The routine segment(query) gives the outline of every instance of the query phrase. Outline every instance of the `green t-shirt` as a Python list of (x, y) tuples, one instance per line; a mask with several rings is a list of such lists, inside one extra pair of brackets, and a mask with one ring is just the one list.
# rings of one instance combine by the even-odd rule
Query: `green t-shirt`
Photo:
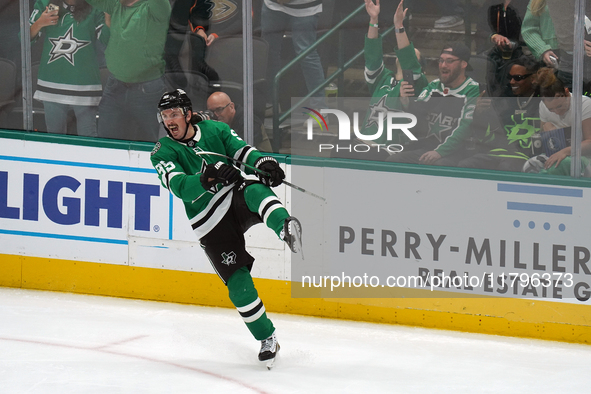
[(111, 15), (111, 36), (105, 54), (108, 69), (116, 79), (128, 83), (138, 83), (154, 80), (162, 76), (165, 70), (164, 49), (171, 11), (171, 6), (169, 0), (141, 0), (130, 6), (122, 6), (119, 0), (87, 0), (89, 4)]

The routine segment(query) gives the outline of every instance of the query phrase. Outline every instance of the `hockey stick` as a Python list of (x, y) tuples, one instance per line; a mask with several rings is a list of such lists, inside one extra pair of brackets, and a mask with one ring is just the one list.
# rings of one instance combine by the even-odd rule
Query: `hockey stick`
[[(261, 174), (265, 176), (269, 176), (271, 175), (257, 168), (246, 163), (228, 156), (213, 152), (201, 151), (199, 152), (194, 152), (198, 155), (211, 155), (216, 156), (223, 157), (230, 160), (239, 165), (241, 165)], [(283, 180), (284, 184), (297, 190), (326, 202), (325, 198), (302, 188), (287, 181)]]

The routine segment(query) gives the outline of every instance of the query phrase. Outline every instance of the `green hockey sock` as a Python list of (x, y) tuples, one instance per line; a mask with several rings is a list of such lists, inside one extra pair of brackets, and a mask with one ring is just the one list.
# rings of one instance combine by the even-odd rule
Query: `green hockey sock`
[(260, 183), (256, 183), (248, 186), (244, 192), (244, 197), (247, 205), (250, 211), (258, 213), (262, 218), (264, 223), (280, 237), (280, 233), (283, 228), (284, 221), (290, 215), (277, 197), (270, 188)]
[(227, 285), (230, 299), (237, 309), (248, 328), (254, 337), (259, 341), (267, 338), (272, 335), (275, 329), (271, 320), (267, 317), (264, 306), (258, 295), (248, 268), (242, 267), (233, 274), (228, 280)]

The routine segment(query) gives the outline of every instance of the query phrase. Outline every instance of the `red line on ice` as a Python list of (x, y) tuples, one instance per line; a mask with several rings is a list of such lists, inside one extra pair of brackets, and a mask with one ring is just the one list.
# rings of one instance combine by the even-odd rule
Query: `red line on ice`
[[(71, 345), (33, 340), (22, 339), (16, 338), (0, 337), (0, 340), (27, 343), (51, 346), (82, 350), (88, 350), (134, 358), (168, 365), (196, 372), (229, 382), (233, 383), (261, 394), (267, 394), (266, 392), (258, 388), (252, 386), (248, 384), (226, 376), (198, 368), (180, 364), (164, 360), (161, 360), (149, 357), (102, 349), (102, 347), (86, 347)], [(130, 339), (132, 340), (138, 338), (138, 336)]]

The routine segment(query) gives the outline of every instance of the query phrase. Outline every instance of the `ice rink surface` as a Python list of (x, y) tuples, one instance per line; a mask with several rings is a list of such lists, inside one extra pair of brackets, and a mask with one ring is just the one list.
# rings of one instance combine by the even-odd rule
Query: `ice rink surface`
[(0, 288), (0, 394), (45, 393), (131, 393), (398, 393), (591, 393), (591, 346), (424, 329), (400, 326), (363, 323), (278, 314), (269, 314), (276, 327), (281, 349), (274, 369), (270, 371), (256, 360), (260, 344), (253, 339), (235, 310), (62, 293)]

